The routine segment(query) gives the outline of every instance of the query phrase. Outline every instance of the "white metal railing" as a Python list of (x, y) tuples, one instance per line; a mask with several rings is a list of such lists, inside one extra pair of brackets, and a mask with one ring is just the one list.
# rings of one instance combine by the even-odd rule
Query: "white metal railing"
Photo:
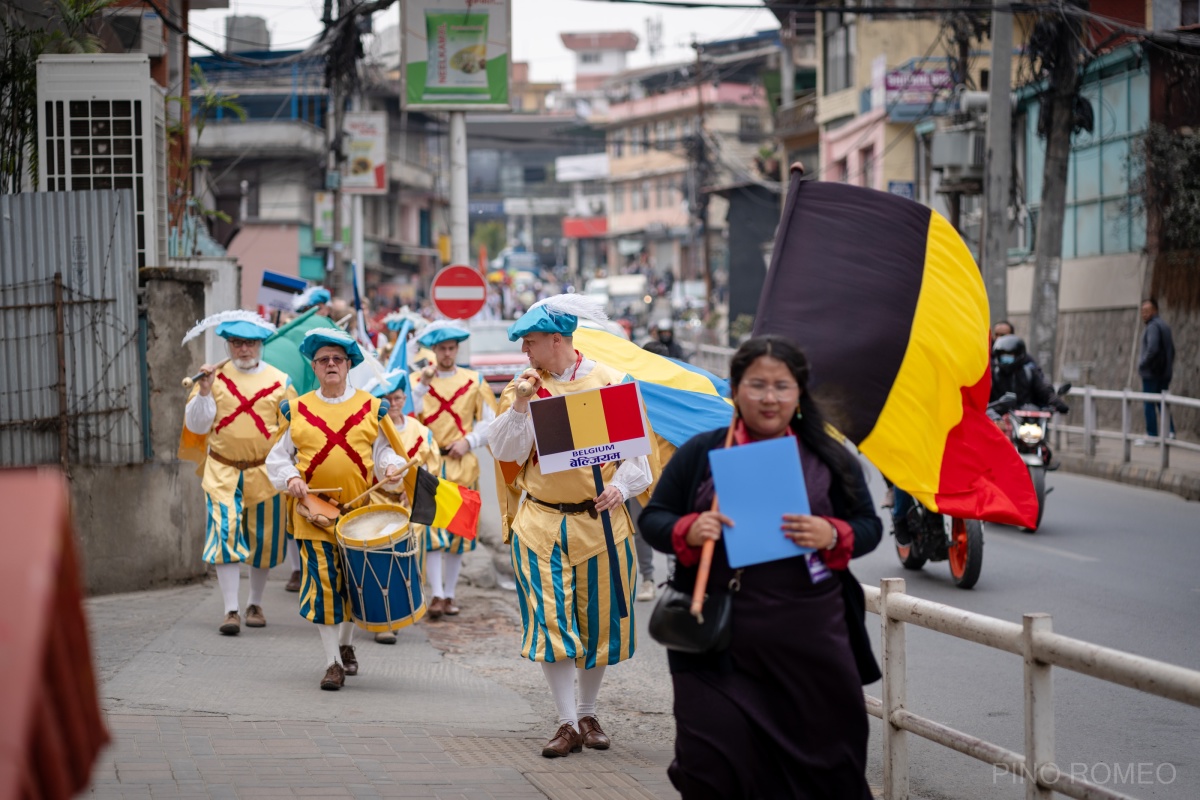
[[(1082, 800), (1128, 800), (1132, 798), (1060, 770), (1055, 763), (1052, 667), (1057, 667), (1200, 708), (1200, 672), (1112, 649), (1053, 633), (1050, 614), (1026, 613), (1020, 625), (907, 595), (903, 578), (882, 579), (879, 589), (863, 585), (868, 610), (881, 616), (883, 677), (881, 699), (865, 694), (867, 712), (883, 720), (884, 800), (909, 800), (909, 765), (906, 733), (911, 733), (1009, 772), (1024, 779), (1027, 800), (1048, 800), (1055, 792)], [(907, 623), (1023, 657), (1024, 661), (1024, 708), (1025, 752), (1020, 754), (906, 710), (905, 627)]]
[[(1068, 395), (1083, 398), (1083, 426), (1071, 426), (1063, 424), (1060, 417), (1054, 417), (1051, 426), (1056, 435), (1055, 446), (1061, 446), (1063, 434), (1082, 434), (1085, 456), (1094, 457), (1097, 439), (1114, 439), (1122, 441), (1122, 463), (1129, 463), (1131, 459), (1131, 443), (1138, 437), (1160, 444), (1160, 468), (1166, 470), (1170, 463), (1170, 449), (1177, 448), (1200, 452), (1200, 444), (1173, 438), (1169, 435), (1171, 425), (1170, 406), (1200, 409), (1200, 400), (1164, 392), (1160, 394), (1137, 392), (1129, 390), (1105, 390), (1087, 386), (1072, 388)], [(1132, 404), (1145, 402), (1158, 403), (1159, 437), (1143, 437), (1131, 432), (1133, 413)], [(1118, 431), (1101, 430), (1096, 426), (1096, 400), (1121, 401), (1122, 430)]]
[(690, 360), (692, 364), (723, 378), (728, 378), (731, 358), (736, 351), (734, 348), (705, 344), (695, 344)]

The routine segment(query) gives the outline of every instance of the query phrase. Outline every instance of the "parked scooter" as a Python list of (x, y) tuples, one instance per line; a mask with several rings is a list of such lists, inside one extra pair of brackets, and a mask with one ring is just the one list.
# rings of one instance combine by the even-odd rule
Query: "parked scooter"
[[(1013, 443), (1028, 469), (1037, 499), (1038, 508), (1036, 524), (1031, 528), (1021, 528), (1029, 532), (1036, 532), (1042, 521), (1047, 496), (1051, 490), (1046, 488), (1046, 472), (1057, 468), (1052, 459), (1052, 453), (1046, 440), (1048, 424), (1053, 412), (1050, 408), (1027, 405), (1019, 409), (1013, 407), (1016, 397), (1009, 392), (989, 406), (989, 413)], [(1056, 393), (1060, 397), (1064, 396), (1072, 389), (1069, 383), (1059, 388)]]

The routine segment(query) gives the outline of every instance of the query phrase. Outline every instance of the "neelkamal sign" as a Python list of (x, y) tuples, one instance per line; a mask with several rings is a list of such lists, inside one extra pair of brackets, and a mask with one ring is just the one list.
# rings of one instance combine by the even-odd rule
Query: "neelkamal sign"
[(530, 403), (540, 469), (545, 474), (583, 467), (600, 466), (609, 462), (650, 455), (651, 443), (645, 423), (642, 401), (636, 383), (624, 383), (589, 391), (540, 399)]

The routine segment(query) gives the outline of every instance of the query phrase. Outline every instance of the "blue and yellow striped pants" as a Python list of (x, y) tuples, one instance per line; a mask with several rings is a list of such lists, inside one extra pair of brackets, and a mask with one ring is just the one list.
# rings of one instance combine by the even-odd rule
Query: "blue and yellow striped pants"
[(561, 539), (548, 558), (541, 557), (522, 545), (519, 534), (513, 531), (511, 552), (523, 625), (522, 656), (533, 661), (555, 662), (572, 658), (581, 669), (613, 664), (632, 657), (637, 643), (633, 601), (638, 564), (631, 537), (616, 545), (628, 615), (624, 620), (619, 615), (607, 552), (603, 552), (574, 567), (567, 564), (568, 545), (565, 518), (561, 530)]
[(300, 548), (301, 568), (300, 615), (315, 624), (332, 625), (351, 620), (347, 607), (347, 594), (341, 552), (335, 543), (316, 540), (296, 540)]
[(278, 494), (248, 509), (243, 506), (242, 482), (240, 478), (231, 504), (225, 504), (206, 493), (207, 522), (205, 542), (202, 559), (209, 564), (248, 563), (251, 567), (270, 568), (284, 560), (286, 505), (283, 496)]
[[(462, 554), (476, 549), (478, 536), (474, 539), (467, 539), (451, 533), (447, 530), (438, 528), (421, 526), (425, 528), (425, 552), (444, 551), (450, 554)], [(478, 492), (479, 484), (477, 480), (467, 487)], [(445, 470), (443, 466), (442, 478), (445, 479)]]

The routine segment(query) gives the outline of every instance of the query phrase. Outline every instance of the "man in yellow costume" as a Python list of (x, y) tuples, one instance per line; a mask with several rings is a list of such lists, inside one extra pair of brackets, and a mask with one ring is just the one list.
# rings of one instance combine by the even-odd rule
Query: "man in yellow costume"
[[(383, 382), (372, 381), (363, 388), (376, 397), (386, 400), (389, 405), (388, 414), (400, 437), (403, 456), (414, 466), (421, 466), (434, 475), (440, 474), (442, 460), (438, 447), (430, 430), (415, 418), (405, 415), (403, 411), (407, 397), (408, 385), (408, 374), (402, 370), (397, 370), (383, 376)], [(399, 486), (395, 492), (381, 489), (371, 495), (372, 499), (398, 504), (411, 508), (411, 500)], [(393, 631), (375, 632), (375, 642), (395, 645), (397, 634)], [(415, 537), (426, 537), (426, 526), (410, 523), (411, 535)]]
[(357, 675), (358, 665), (352, 641), (354, 625), (350, 617), (345, 573), (332, 528), (318, 527), (301, 513), (300, 504), (308, 495), (308, 487), (339, 490), (333, 499), (346, 502), (361, 495), (378, 479), (386, 485), (394, 485), (405, 473), (401, 440), (388, 416), (388, 403), (348, 384), (349, 369), (365, 360), (355, 338), (339, 330), (320, 328), (308, 331), (300, 345), (300, 352), (310, 360), (320, 385), (316, 390), (280, 407), (288, 426), (267, 458), (267, 470), (271, 483), (297, 500), (291, 519), (295, 541), (300, 545), (301, 567), (300, 614), (319, 627), (327, 667), (319, 686), (328, 691), (342, 688), (346, 675)]
[[(515, 391), (519, 382), (528, 381), (539, 398), (575, 393), (624, 382), (625, 373), (585, 357), (574, 348), (573, 337), (580, 318), (606, 319), (600, 303), (579, 295), (558, 295), (536, 303), (507, 330), (511, 341), (521, 340), (531, 366), (501, 394), (500, 411), (489, 432), (489, 447), (498, 461), (515, 463), (520, 471), (507, 483), (525, 493), (508, 530), (524, 632), (522, 656), (541, 663), (559, 715), (559, 728), (541, 752), (546, 757), (566, 756), (585, 747), (603, 750), (611, 743), (596, 719), (596, 703), (606, 666), (632, 657), (635, 647), (633, 596), (637, 567), (632, 524), (623, 502), (647, 489), (653, 480), (649, 460), (643, 457), (605, 465), (601, 471), (605, 487), (598, 497), (592, 468), (577, 468), (546, 475), (539, 469), (528, 399)], [(610, 515), (621, 587), (612, 580), (611, 562), (599, 511)], [(618, 591), (628, 614), (619, 614)]]
[[(441, 478), (477, 491), (480, 472), (478, 458), (472, 451), (487, 444), (488, 427), (495, 418), (495, 398), (487, 383), (478, 372), (457, 366), (456, 361), (460, 342), (470, 337), (469, 332), (448, 321), (435, 321), (426, 327), (417, 342), (433, 351), (437, 363), (411, 375), (414, 405), (422, 421), (433, 433), (443, 458)], [(431, 619), (460, 614), (460, 609), (454, 600), (463, 554), (476, 548), (476, 539), (465, 539), (442, 529), (427, 528), (425, 571), (432, 595), (428, 610)]]
[(226, 612), (218, 631), (226, 635), (239, 634), (242, 620), (239, 611), (240, 569), (243, 562), (249, 566), (249, 596), (245, 611), (246, 627), (264, 627), (263, 596), (270, 569), (284, 559), (286, 503), (267, 479), (265, 461), (283, 426), (279, 411), (281, 402), (296, 396), (288, 375), (261, 361), (263, 343), (276, 329), (252, 311), (234, 311), (217, 314), (197, 324), (183, 340), (184, 344), (215, 325), (217, 335), (225, 339), (230, 358), (218, 365), (205, 364), (186, 405), (180, 456), (202, 461), (202, 485), (206, 498), (207, 518), (203, 561), (214, 565)]

